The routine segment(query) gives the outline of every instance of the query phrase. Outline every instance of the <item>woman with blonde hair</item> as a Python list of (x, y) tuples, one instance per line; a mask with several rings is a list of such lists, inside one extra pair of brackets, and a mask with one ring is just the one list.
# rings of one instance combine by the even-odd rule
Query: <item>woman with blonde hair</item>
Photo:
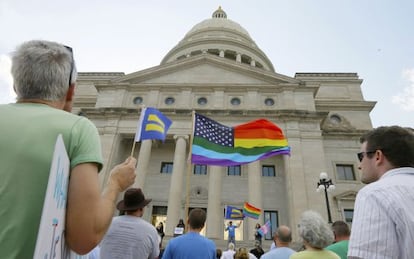
[(239, 248), (237, 252), (234, 255), (234, 259), (257, 259), (257, 257), (250, 253), (248, 251), (245, 247), (240, 247), (242, 248)]

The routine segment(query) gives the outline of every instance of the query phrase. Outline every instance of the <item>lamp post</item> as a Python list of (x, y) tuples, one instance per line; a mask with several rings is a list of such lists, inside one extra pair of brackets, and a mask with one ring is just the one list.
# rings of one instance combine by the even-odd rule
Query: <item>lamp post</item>
[(332, 191), (335, 189), (335, 185), (333, 184), (332, 180), (328, 178), (328, 176), (326, 172), (321, 172), (320, 175), (320, 179), (318, 183), (317, 181), (317, 192), (319, 192), (324, 189), (326, 202), (328, 217), (328, 223), (332, 223), (329, 201), (328, 196), (328, 191)]

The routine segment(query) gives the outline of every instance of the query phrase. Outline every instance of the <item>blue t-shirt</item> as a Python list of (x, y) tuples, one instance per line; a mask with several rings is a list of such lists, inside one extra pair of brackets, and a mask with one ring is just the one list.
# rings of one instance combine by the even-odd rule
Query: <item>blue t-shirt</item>
[(166, 248), (162, 257), (164, 259), (175, 259), (173, 258), (182, 259), (195, 259), (193, 258), (202, 259), (216, 259), (216, 247), (213, 241), (212, 241), (196, 232), (187, 232), (189, 233), (174, 238), (170, 240)]
[(234, 225), (229, 225), (228, 227), (227, 225), (226, 231), (227, 229), (229, 233), (229, 237), (235, 237), (235, 229), (238, 227)]
[(261, 259), (269, 259), (273, 258), (288, 259), (290, 256), (291, 255), (296, 252), (292, 249), (288, 247), (279, 247), (273, 249), (261, 256)]

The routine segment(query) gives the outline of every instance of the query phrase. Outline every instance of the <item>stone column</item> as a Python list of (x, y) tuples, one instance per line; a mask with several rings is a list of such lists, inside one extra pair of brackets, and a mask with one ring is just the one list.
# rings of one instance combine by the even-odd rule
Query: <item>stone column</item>
[(184, 191), (183, 185), (185, 172), (186, 158), (187, 153), (186, 148), (188, 137), (187, 135), (177, 135), (173, 137), (176, 141), (175, 153), (174, 154), (173, 169), (171, 177), (170, 190), (169, 195), (166, 226), (165, 234), (171, 236), (173, 235), (173, 231), (180, 218), (180, 213), (182, 206), (182, 199)]
[(247, 221), (248, 234), (248, 238), (244, 240), (254, 240), (255, 224), (262, 221), (264, 212), (262, 206), (262, 195), (261, 172), (261, 166), (260, 161), (254, 161), (256, 162), (248, 163), (248, 202), (252, 205), (258, 208), (262, 209), (262, 213), (258, 220), (253, 219), (249, 217)]
[(150, 158), (152, 146), (152, 140), (143, 140), (141, 143), (140, 150), (137, 163), (137, 176), (135, 180), (135, 182), (133, 186), (135, 188), (141, 188), (145, 194), (145, 178), (148, 171), (148, 166)]
[(236, 62), (241, 63), (241, 55), (242, 54), (238, 53), (236, 55)]
[(223, 225), (223, 209), (221, 205), (222, 184), (223, 170), (226, 167), (214, 166), (209, 166), (208, 203), (207, 211), (206, 230), (206, 236), (209, 238), (218, 239), (222, 239)]
[(225, 54), (224, 50), (220, 50), (219, 55), (219, 57), (224, 57), (225, 55)]
[(113, 133), (109, 133), (101, 134), (100, 136), (102, 148), (103, 161), (108, 161), (106, 162), (105, 162), (100, 174), (99, 175), (100, 186), (102, 190), (104, 189), (106, 185), (111, 171), (113, 167), (114, 162), (113, 161), (117, 158), (113, 157), (116, 155), (114, 151), (115, 150), (117, 150), (116, 146), (119, 146), (120, 140), (119, 134)]

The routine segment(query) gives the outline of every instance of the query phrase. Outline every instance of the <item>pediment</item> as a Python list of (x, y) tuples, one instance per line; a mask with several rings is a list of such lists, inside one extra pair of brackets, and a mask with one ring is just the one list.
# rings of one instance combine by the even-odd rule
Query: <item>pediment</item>
[(235, 85), (276, 85), (280, 84), (299, 85), (301, 81), (290, 77), (279, 74), (232, 61), (226, 60), (222, 58), (209, 55), (202, 55), (202, 56), (187, 59), (161, 65), (144, 70), (135, 72), (118, 78), (111, 82), (116, 83), (139, 84), (209, 84), (226, 85), (230, 84)]
[(341, 193), (335, 196), (334, 195), (334, 199), (343, 201), (347, 200), (350, 201), (355, 201), (357, 194), (357, 192), (355, 191), (348, 191)]

